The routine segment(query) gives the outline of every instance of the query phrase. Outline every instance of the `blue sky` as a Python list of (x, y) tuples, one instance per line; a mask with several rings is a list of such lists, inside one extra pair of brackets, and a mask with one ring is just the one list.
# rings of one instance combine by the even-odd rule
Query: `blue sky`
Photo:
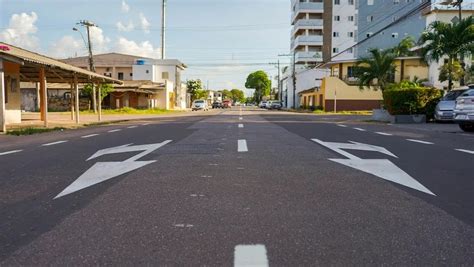
[[(167, 58), (177, 58), (190, 66), (183, 78), (201, 78), (205, 84), (208, 80), (211, 89), (243, 88), (247, 74), (254, 70), (263, 69), (274, 77), (277, 73), (276, 68), (270, 65), (248, 66), (253, 63), (261, 64), (278, 61), (278, 54), (289, 52), (290, 21), (290, 0), (168, 0), (167, 19)], [(13, 43), (55, 57), (69, 57), (86, 53), (83, 41), (78, 33), (71, 30), (80, 19), (89, 19), (101, 27), (93, 32), (94, 52), (99, 53), (112, 51), (149, 56), (159, 55), (161, 18), (161, 1), (157, 0), (73, 0), (0, 0), (0, 40)], [(288, 58), (280, 58), (282, 62), (288, 62)]]

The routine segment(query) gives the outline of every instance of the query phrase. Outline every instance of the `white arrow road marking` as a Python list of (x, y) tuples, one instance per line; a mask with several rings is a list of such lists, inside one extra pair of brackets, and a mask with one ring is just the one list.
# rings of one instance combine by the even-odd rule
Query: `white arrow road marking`
[(432, 145), (435, 143), (420, 140), (412, 139), (405, 139), (408, 141), (418, 143), (430, 145)]
[(269, 266), (266, 248), (265, 245), (261, 245), (257, 244), (258, 245), (236, 245), (234, 253), (234, 266), (237, 267), (245, 267), (243, 266), (250, 267), (248, 266), (257, 267), (264, 267)]
[(110, 148), (97, 151), (94, 155), (87, 159), (87, 161), (104, 155), (129, 152), (144, 151), (122, 162), (97, 162), (77, 179), (54, 198), (56, 199), (83, 189), (110, 179), (137, 169), (157, 161), (154, 160), (150, 161), (136, 161), (139, 159), (147, 155), (172, 141), (170, 140), (155, 144), (131, 146), (127, 145)]
[(474, 154), (474, 151), (462, 149), (455, 149), (456, 151), (463, 152), (471, 154)]
[(248, 150), (247, 143), (245, 139), (241, 139), (239, 140), (238, 141), (238, 152), (248, 152)]
[(376, 151), (396, 158), (398, 157), (386, 149), (382, 147), (360, 143), (355, 142), (349, 143), (340, 143), (326, 142), (316, 139), (312, 139), (313, 141), (334, 151), (350, 159), (328, 159), (330, 160), (362, 171), (376, 176), (386, 180), (391, 181), (416, 190), (432, 195), (436, 195), (390, 161), (386, 159), (362, 159), (341, 149), (361, 150), (366, 151)]
[(65, 140), (64, 141), (60, 141), (44, 144), (41, 145), (43, 146), (50, 146), (59, 144), (69, 142)]
[(11, 154), (16, 153), (23, 151), (24, 150), (14, 150), (10, 151), (2, 152), (1, 151), (0, 156)]

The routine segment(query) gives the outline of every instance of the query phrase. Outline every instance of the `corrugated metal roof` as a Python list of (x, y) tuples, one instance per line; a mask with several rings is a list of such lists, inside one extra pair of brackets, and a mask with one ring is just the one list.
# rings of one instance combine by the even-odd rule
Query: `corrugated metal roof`
[(75, 73), (79, 75), (90, 77), (97, 79), (101, 79), (109, 82), (118, 84), (122, 84), (122, 82), (118, 80), (108, 77), (86, 70), (70, 65), (49, 57), (30, 51), (11, 45), (6, 43), (0, 42), (0, 57), (4, 55), (18, 59), (19, 61), (31, 63), (46, 66), (52, 68), (57, 68), (64, 71)]

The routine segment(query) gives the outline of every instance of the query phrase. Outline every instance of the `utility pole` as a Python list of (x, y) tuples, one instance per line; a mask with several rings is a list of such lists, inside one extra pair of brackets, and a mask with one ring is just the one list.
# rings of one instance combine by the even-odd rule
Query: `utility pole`
[(164, 59), (165, 59), (165, 38), (166, 20), (166, 1), (168, 0), (162, 0), (162, 20), (161, 37), (162, 37), (161, 44), (161, 58)]
[(282, 101), (280, 100), (282, 100), (282, 96), (281, 79), (280, 62), (280, 60), (278, 60), (277, 63), (268, 63), (271, 65), (277, 66), (278, 70), (278, 76), (277, 74), (278, 84), (277, 86), (278, 90), (278, 95), (279, 93), (278, 100)]
[(293, 87), (293, 108), (296, 109), (296, 75), (296, 51), (297, 50), (293, 51), (293, 63), (292, 61), (293, 67), (292, 75)]
[[(90, 36), (90, 27), (98, 27), (96, 24), (90, 21), (86, 20), (81, 20), (78, 24), (82, 26), (86, 27), (87, 33), (88, 46), (89, 58), (89, 70), (93, 72), (96, 72), (95, 67), (93, 59), (92, 46), (92, 44)], [(94, 113), (97, 113), (96, 89), (96, 88), (92, 82), (93, 96), (93, 107)]]

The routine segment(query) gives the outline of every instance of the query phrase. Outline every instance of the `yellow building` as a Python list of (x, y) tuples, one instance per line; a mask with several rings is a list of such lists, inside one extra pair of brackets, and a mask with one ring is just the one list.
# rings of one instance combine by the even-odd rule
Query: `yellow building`
[[(300, 93), (300, 106), (305, 108), (314, 107), (321, 107), (324, 111), (365, 110), (370, 110), (376, 108), (380, 108), (382, 100), (382, 92), (366, 88), (362, 90), (359, 88), (357, 78), (354, 77), (354, 68), (357, 62), (356, 60), (347, 60), (345, 61), (336, 61), (327, 63), (322, 67), (328, 67), (331, 71), (330, 77), (326, 77), (322, 79), (321, 87), (304, 91)], [(395, 60), (396, 71), (393, 78), (395, 83), (405, 80), (412, 80), (416, 77), (419, 79), (427, 79), (429, 75), (429, 69), (427, 64), (419, 57), (400, 57)]]

